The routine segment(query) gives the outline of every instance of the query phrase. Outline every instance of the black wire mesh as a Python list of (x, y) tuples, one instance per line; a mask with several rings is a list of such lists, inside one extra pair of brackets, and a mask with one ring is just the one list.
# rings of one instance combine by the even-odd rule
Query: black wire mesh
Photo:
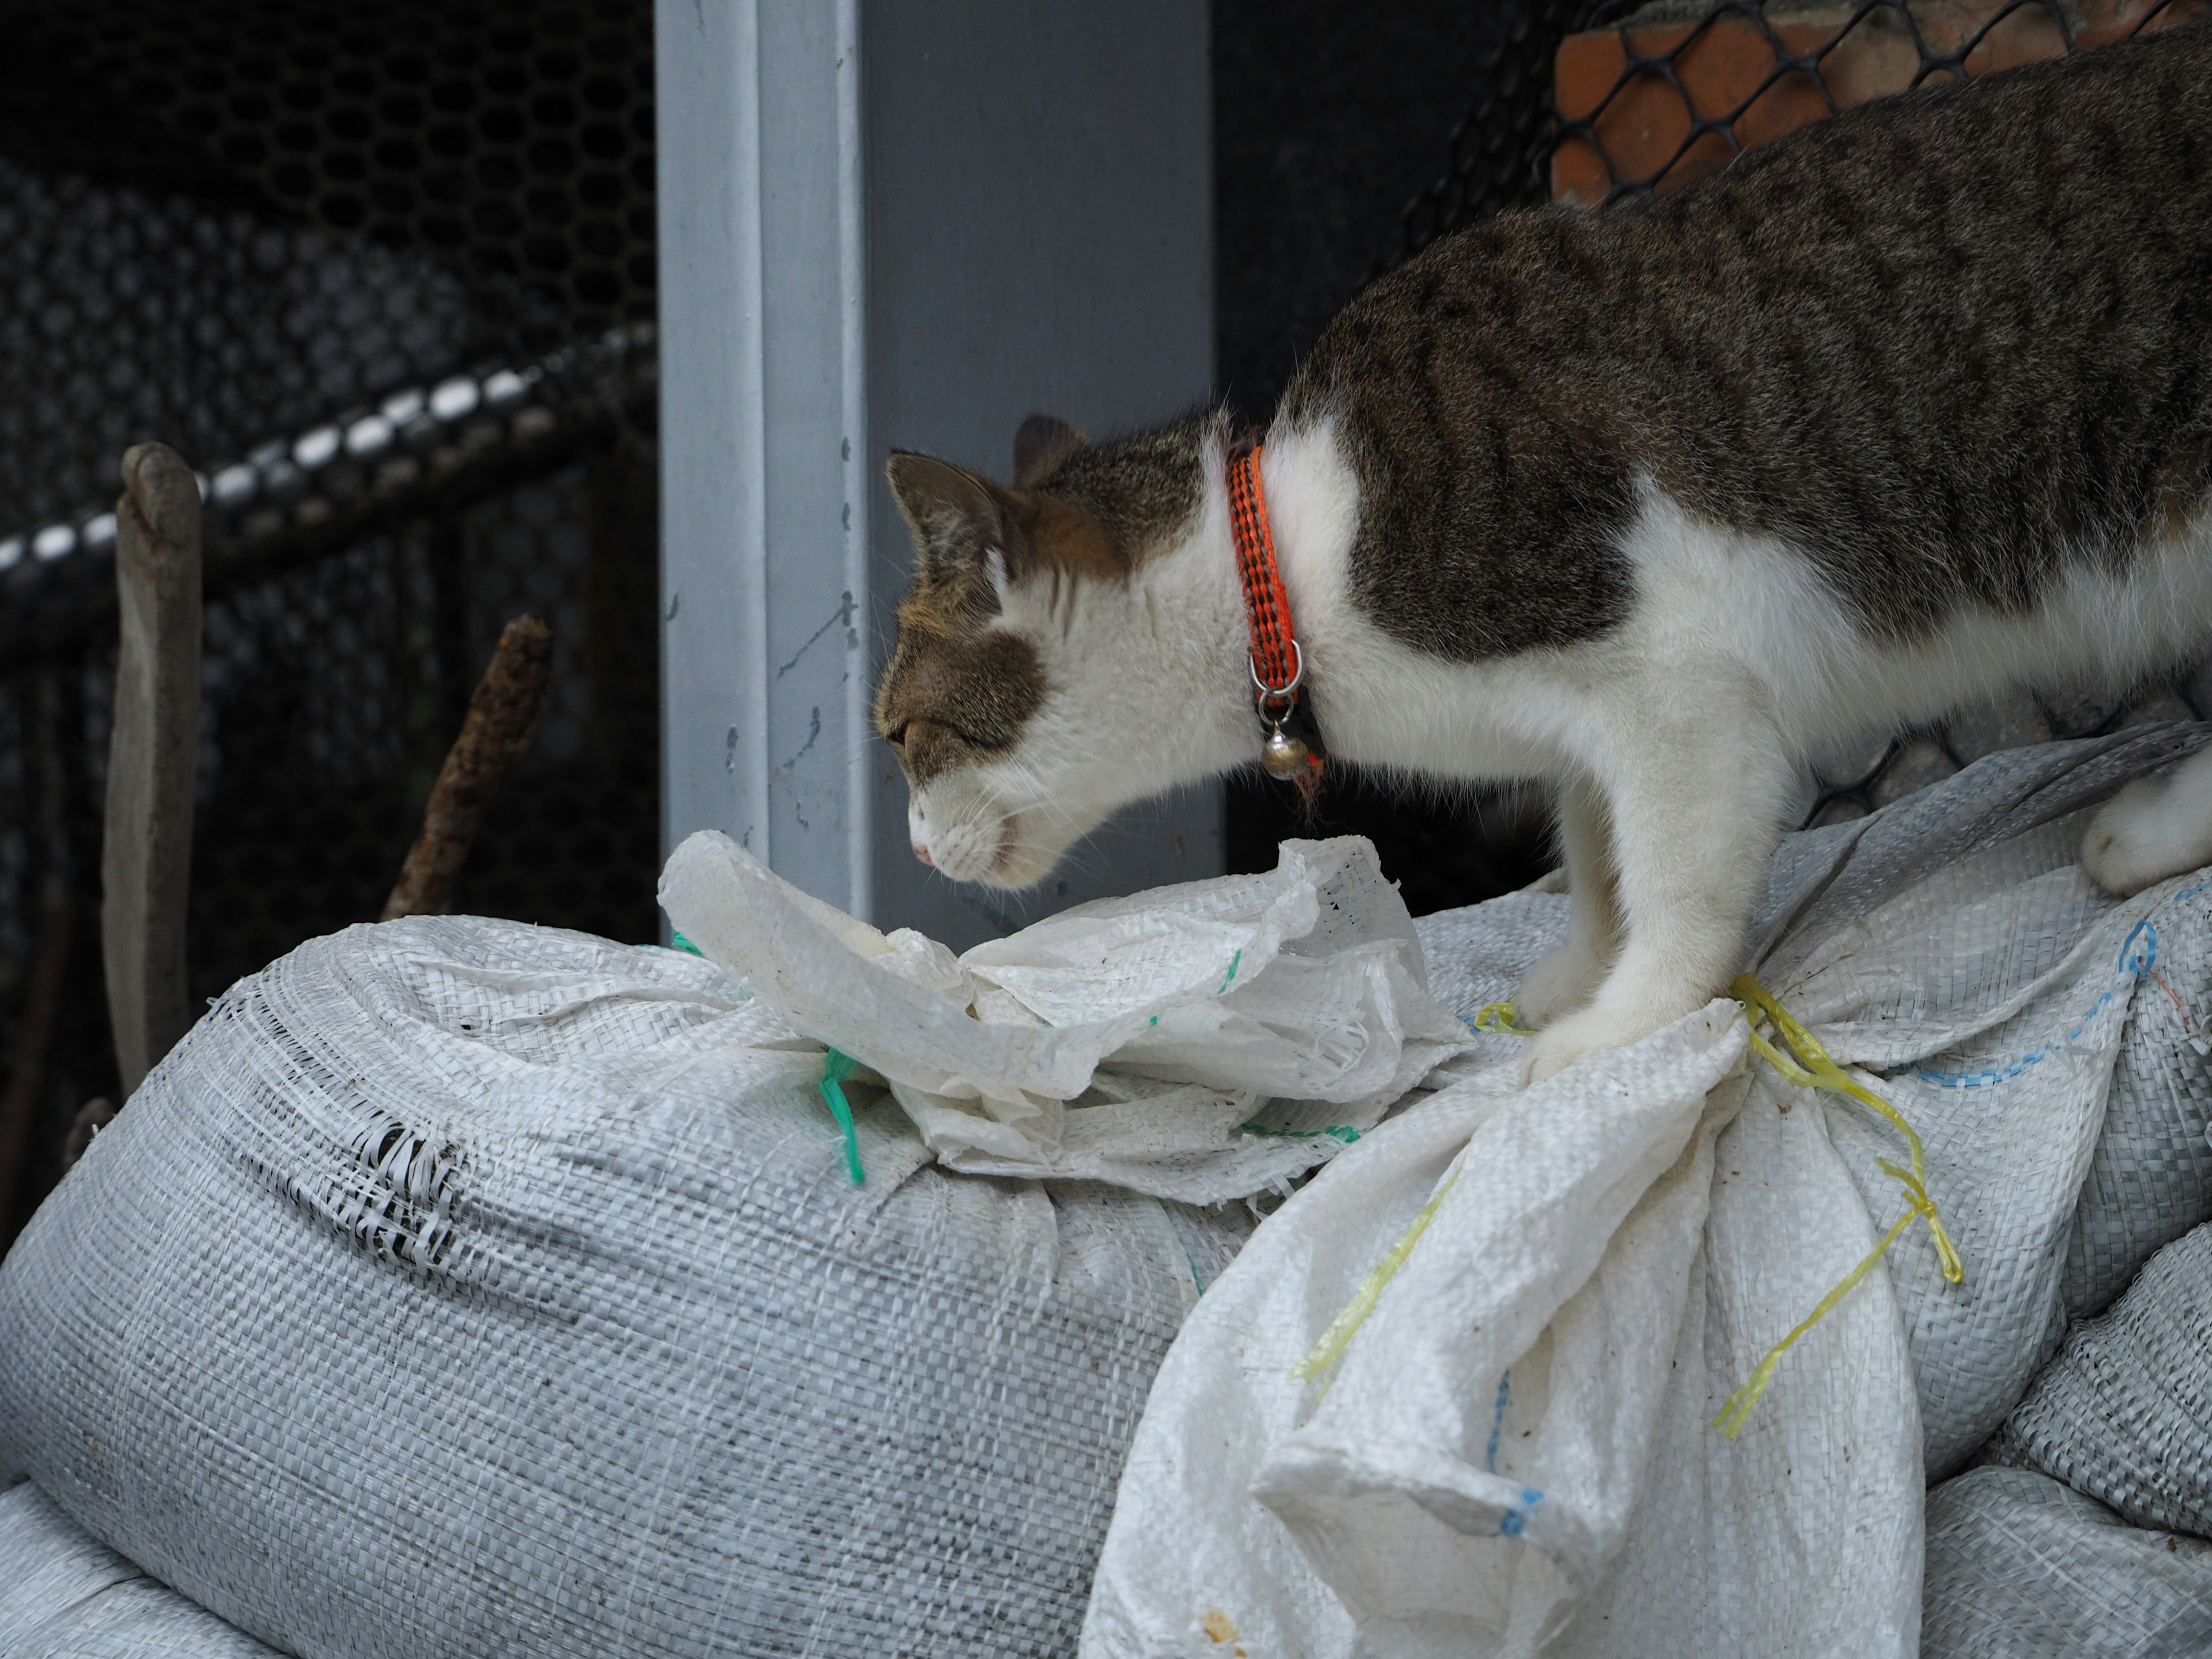
[(1838, 0), (1837, 4), (1771, 3), (1769, 0), (1654, 0), (1622, 17), (1619, 4), (1599, 7), (1559, 61), (1552, 134), (1553, 193), (1595, 206), (1663, 192), (1725, 164), (1747, 149), (1865, 99), (2068, 52), (2205, 15), (2199, 0)]
[(1511, 206), (1534, 205), (1548, 198), (1555, 124), (1550, 91), (1553, 63), (1563, 39), (1574, 29), (1590, 27), (1594, 15), (1588, 0), (1534, 0), (1534, 3), (1509, 7), (1485, 57), (1470, 104), (1449, 136), (1444, 172), (1402, 210), (1399, 241), (1381, 263), (1381, 270), (1394, 267), (1442, 238)]
[(641, 940), (653, 937), (659, 830), (652, 7), (643, 0), (393, 1), (369, 9), (317, 0), (88, 0), (64, 8), (0, 3), (11, 49), (0, 66), (0, 1063), (18, 1091), (38, 966), (65, 957), (15, 1217), (52, 1182), (69, 1121), (86, 1097), (114, 1089), (97, 938), (101, 791), (113, 659), (112, 507), (123, 448), (149, 437), (173, 445), (206, 476), (207, 592), (204, 709), (189, 939), (191, 992), (206, 997), (307, 937), (376, 915), (500, 626), (529, 609), (555, 629), (554, 678), (544, 718), (483, 825), (456, 906)]

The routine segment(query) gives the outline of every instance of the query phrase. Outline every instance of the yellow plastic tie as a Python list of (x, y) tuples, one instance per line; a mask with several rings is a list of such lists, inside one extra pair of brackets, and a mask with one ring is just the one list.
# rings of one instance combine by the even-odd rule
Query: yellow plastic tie
[[(1776, 1345), (1712, 1421), (1729, 1440), (1735, 1438), (1765, 1390), (1784, 1352), (1839, 1303), (1875, 1265), (1916, 1216), (1926, 1222), (1946, 1281), (1962, 1283), (1964, 1268), (1925, 1185), (1923, 1146), (1917, 1133), (1892, 1105), (1843, 1071), (1813, 1036), (1750, 974), (1740, 975), (1730, 987), (1752, 1025), (1750, 1044), (1786, 1079), (1797, 1086), (1825, 1089), (1847, 1095), (1872, 1109), (1897, 1128), (1908, 1142), (1910, 1169), (1878, 1158), (1879, 1166), (1903, 1187), (1908, 1207), (1874, 1250), (1829, 1291), (1809, 1316)], [(1777, 1048), (1759, 1026), (1761, 1016), (1771, 1020), (1796, 1055), (1795, 1060)]]
[(1477, 1031), (1491, 1034), (1532, 1036), (1535, 1035), (1533, 1030), (1520, 1027), (1516, 1023), (1517, 1014), (1514, 1000), (1509, 1000), (1484, 1006), (1468, 1023)]
[(1908, 1210), (1893, 1225), (1875, 1249), (1856, 1267), (1824, 1297), (1814, 1311), (1768, 1352), (1749, 1378), (1732, 1396), (1713, 1423), (1729, 1440), (1735, 1438), (1766, 1389), (1785, 1351), (1823, 1318), (1850, 1292), (1881, 1258), (1896, 1238), (1914, 1218), (1915, 1211)]
[(1387, 1254), (1369, 1273), (1306, 1358), (1290, 1370), (1292, 1380), (1322, 1379), (1319, 1393), (1325, 1395), (1330, 1375), (1352, 1339), (1374, 1308), (1382, 1290), (1407, 1260), (1440, 1206), (1459, 1178), (1455, 1172), (1434, 1194)]

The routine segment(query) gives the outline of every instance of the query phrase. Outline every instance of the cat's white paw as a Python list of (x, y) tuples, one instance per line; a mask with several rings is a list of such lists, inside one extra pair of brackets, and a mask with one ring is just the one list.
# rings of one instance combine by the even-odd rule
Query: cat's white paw
[(1590, 1002), (1604, 976), (1607, 964), (1572, 942), (1553, 948), (1534, 965), (1514, 995), (1515, 1012), (1522, 1025), (1547, 1027)]
[(1601, 1007), (1589, 1007), (1569, 1015), (1544, 1030), (1533, 1039), (1524, 1069), (1524, 1082), (1533, 1085), (1554, 1076), (1594, 1052), (1631, 1045), (1670, 1022), (1654, 1017), (1626, 1017)]
[(2128, 785), (2097, 813), (2084, 837), (2080, 858), (2085, 872), (2102, 889), (2118, 896), (2128, 897), (2160, 880), (2197, 867), (2212, 859), (2212, 811), (2191, 767), (2173, 779), (2140, 779)]

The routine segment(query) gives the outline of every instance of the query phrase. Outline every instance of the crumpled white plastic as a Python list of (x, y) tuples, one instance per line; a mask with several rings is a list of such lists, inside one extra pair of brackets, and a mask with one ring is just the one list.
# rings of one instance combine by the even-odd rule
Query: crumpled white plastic
[(1438, 1064), (1471, 1046), (1469, 1028), (1428, 994), (1419, 939), (1409, 915), (1364, 839), (1285, 842), (1274, 872), (1190, 883), (1079, 906), (958, 957), (910, 929), (883, 934), (787, 884), (727, 836), (710, 830), (687, 838), (664, 870), (659, 899), (679, 932), (809, 1036), (856, 1060), (886, 1084), (941, 1164), (970, 1174), (1097, 1179), (1194, 1203), (1249, 1195), (1313, 1166), (1365, 1132)]

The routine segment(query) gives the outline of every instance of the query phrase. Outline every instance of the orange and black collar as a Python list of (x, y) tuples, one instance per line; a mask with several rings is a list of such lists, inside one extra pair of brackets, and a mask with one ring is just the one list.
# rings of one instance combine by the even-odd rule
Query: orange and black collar
[(1292, 623), (1288, 598), (1277, 562), (1261, 472), (1261, 446), (1255, 444), (1230, 459), (1227, 477), (1231, 526), (1250, 628), (1250, 670), (1257, 712), (1267, 732), (1261, 758), (1270, 775), (1296, 782), (1310, 806), (1323, 778), (1326, 754), (1305, 681), (1305, 666)]

